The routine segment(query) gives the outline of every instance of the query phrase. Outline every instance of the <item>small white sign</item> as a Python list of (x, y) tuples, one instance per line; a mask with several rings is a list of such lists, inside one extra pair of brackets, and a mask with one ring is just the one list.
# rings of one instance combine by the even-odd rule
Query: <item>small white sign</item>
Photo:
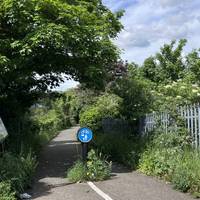
[(0, 119), (0, 142), (2, 142), (8, 135), (7, 131), (5, 127), (1, 118)]

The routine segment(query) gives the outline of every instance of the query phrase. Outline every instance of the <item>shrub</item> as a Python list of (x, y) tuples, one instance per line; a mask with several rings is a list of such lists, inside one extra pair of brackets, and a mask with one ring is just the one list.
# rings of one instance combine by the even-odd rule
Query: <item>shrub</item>
[(88, 159), (86, 164), (87, 166), (87, 179), (93, 181), (101, 181), (106, 179), (110, 177), (111, 169), (111, 161), (110, 163), (106, 161), (105, 157), (103, 157), (101, 153), (98, 156), (96, 153), (93, 149), (88, 153)]
[(1, 181), (10, 181), (13, 191), (14, 190), (17, 192), (21, 192), (23, 191), (25, 187), (29, 186), (30, 184), (31, 179), (36, 167), (36, 161), (34, 157), (30, 154), (29, 153), (26, 157), (21, 155), (22, 156), (14, 156), (13, 154), (9, 153), (5, 153), (1, 159), (0, 157), (0, 177)]
[(0, 199), (3, 200), (16, 200), (15, 195), (15, 191), (14, 193), (11, 189), (11, 184), (8, 182), (0, 182)]
[(184, 192), (191, 192), (195, 197), (200, 197), (200, 154), (196, 151), (191, 148), (189, 144), (190, 138), (185, 134), (183, 134), (183, 131), (177, 129), (177, 133), (173, 132), (156, 134), (147, 146), (146, 150), (142, 153), (141, 158), (139, 162), (139, 170), (148, 175), (155, 175), (165, 179), (172, 182), (175, 188)]
[(80, 114), (80, 122), (81, 126), (86, 126), (90, 128), (95, 131), (101, 129), (101, 125), (102, 119), (112, 117), (110, 118), (115, 118), (119, 116), (121, 107), (122, 99), (116, 95), (112, 94), (105, 94), (101, 96), (100, 96), (97, 101), (94, 105), (88, 107), (85, 111)]
[(190, 149), (185, 151), (183, 157), (180, 157), (176, 162), (176, 167), (174, 171), (174, 173), (172, 177), (172, 182), (174, 185), (174, 187), (184, 192), (190, 191), (192, 193), (196, 196), (200, 197), (200, 167), (199, 169), (200, 163), (200, 156), (199, 152)]
[(140, 161), (139, 167), (140, 171), (148, 175), (155, 175), (161, 177), (162, 177), (168, 180), (170, 175), (172, 174), (174, 167), (174, 160), (171, 159), (171, 157), (175, 158), (176, 157), (178, 153), (176, 149), (174, 148), (170, 148), (172, 149), (165, 149), (159, 150), (153, 149), (149, 149), (142, 154)]
[(88, 154), (88, 158), (86, 162), (81, 161), (77, 161), (73, 167), (67, 171), (67, 178), (72, 182), (80, 182), (88, 180), (95, 181), (99, 181), (104, 180), (110, 177), (111, 169), (111, 163), (107, 162), (105, 158), (101, 154), (98, 156), (94, 150), (91, 150)]
[(184, 149), (188, 148), (189, 144), (189, 137), (185, 134), (183, 134), (183, 131), (177, 129), (176, 133), (172, 131), (166, 134), (166, 133), (157, 132), (150, 141), (145, 151), (142, 153), (141, 158), (139, 164), (139, 170), (148, 175), (156, 175), (164, 178), (169, 179), (173, 172), (176, 163), (176, 159), (183, 155), (184, 151)]
[(68, 178), (70, 182), (81, 182), (85, 180), (86, 180), (86, 167), (84, 163), (82, 161), (78, 160), (74, 165), (73, 167), (68, 170), (67, 174), (67, 178)]
[(84, 112), (80, 115), (80, 122), (81, 126), (85, 126), (90, 128), (94, 131), (100, 129), (101, 125), (101, 120), (102, 116), (101, 113), (97, 107), (92, 107), (94, 106), (90, 107)]

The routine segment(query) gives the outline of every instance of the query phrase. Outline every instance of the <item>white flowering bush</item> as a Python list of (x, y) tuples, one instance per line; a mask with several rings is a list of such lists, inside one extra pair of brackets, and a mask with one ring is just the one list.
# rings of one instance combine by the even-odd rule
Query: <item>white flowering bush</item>
[(182, 105), (195, 103), (199, 101), (200, 99), (200, 89), (199, 85), (195, 84), (188, 83), (183, 80), (177, 80), (179, 81), (169, 83), (167, 84), (161, 84), (158, 86), (153, 90), (150, 92), (153, 94), (155, 101), (155, 105), (153, 106), (157, 109), (162, 110), (169, 110), (173, 107), (175, 106), (176, 107)]

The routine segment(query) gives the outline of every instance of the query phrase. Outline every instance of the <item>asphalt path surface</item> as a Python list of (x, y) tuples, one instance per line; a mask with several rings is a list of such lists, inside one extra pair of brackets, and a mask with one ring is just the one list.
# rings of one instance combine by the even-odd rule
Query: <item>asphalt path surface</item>
[[(158, 179), (146, 176), (137, 172), (131, 172), (122, 166), (114, 164), (112, 178), (106, 181), (93, 183), (81, 183), (71, 184), (66, 178), (66, 172), (73, 164), (76, 159), (80, 157), (81, 149), (81, 145), (76, 139), (76, 133), (79, 127), (74, 127), (63, 131), (45, 147), (41, 153), (33, 187), (29, 192), (32, 196), (32, 200), (100, 200), (104, 199), (109, 200), (192, 200), (193, 198), (187, 194), (182, 193), (174, 190), (171, 185), (159, 180)], [(93, 184), (94, 188), (90, 186)]]

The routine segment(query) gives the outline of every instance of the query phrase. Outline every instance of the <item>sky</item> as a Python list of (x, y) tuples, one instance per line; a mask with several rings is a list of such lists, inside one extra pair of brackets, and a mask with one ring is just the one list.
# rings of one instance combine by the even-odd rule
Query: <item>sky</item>
[(121, 9), (125, 9), (125, 14), (121, 21), (124, 26), (124, 30), (119, 34), (118, 39), (114, 41), (123, 51), (122, 58), (131, 62), (135, 62), (139, 64), (142, 64), (145, 58), (155, 54), (164, 43), (169, 43), (171, 40), (184, 38), (188, 40), (187, 45), (185, 49), (185, 53), (189, 52), (192, 48), (200, 48), (200, 0), (103, 0), (104, 4), (108, 7), (114, 12)]
[[(188, 40), (187, 44), (184, 50), (185, 53), (187, 53), (193, 49), (200, 48), (200, 0), (103, 0), (104, 5), (105, 5), (114, 12), (122, 9), (125, 10), (125, 13), (121, 20), (121, 21), (124, 26), (123, 30), (113, 42), (122, 50), (122, 59), (137, 63), (142, 64), (145, 59), (159, 51), (160, 47), (165, 43), (168, 43), (172, 40), (177, 40), (183, 38)], [(62, 85), (62, 90), (66, 88), (74, 87), (77, 83), (71, 81), (67, 82)]]

